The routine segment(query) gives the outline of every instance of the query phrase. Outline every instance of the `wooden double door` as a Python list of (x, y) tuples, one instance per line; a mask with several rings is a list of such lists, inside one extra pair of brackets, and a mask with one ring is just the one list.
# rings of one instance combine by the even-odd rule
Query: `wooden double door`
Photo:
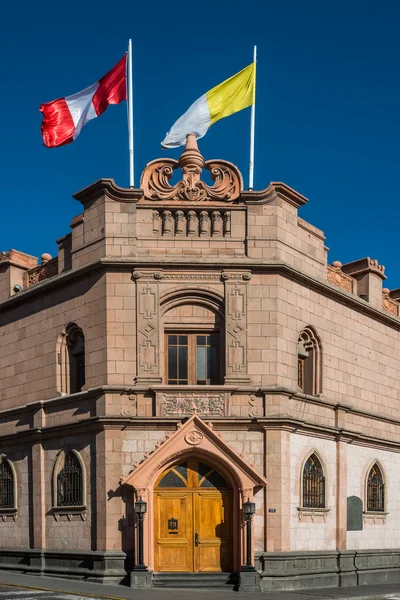
[(207, 572), (230, 571), (232, 567), (232, 492), (223, 477), (211, 466), (193, 459), (181, 463), (163, 473), (157, 484), (154, 495), (155, 535), (155, 571), (176, 572)]

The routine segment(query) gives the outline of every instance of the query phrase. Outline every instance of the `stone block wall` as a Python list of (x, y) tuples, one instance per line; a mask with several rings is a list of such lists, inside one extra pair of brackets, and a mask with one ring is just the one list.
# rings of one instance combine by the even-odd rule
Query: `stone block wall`
[[(392, 452), (379, 449), (348, 445), (348, 465), (347, 488), (348, 496), (355, 496), (361, 499), (363, 503), (363, 531), (347, 531), (347, 538), (348, 548), (353, 548), (357, 550), (378, 549), (398, 548), (400, 532), (400, 481), (399, 477), (400, 463), (400, 455), (396, 452)], [(366, 480), (370, 469), (377, 460), (383, 472), (385, 488), (385, 513), (381, 516), (377, 514), (368, 514), (366, 503)]]
[[(291, 511), (290, 520), (290, 549), (294, 551), (315, 551), (320, 550), (327, 551), (336, 549), (336, 508), (337, 502), (336, 469), (336, 445), (334, 441), (321, 438), (292, 434), (290, 438), (290, 447), (291, 451), (290, 462), (291, 483), (290, 494)], [(325, 502), (328, 513), (320, 514), (316, 511), (305, 511), (303, 515), (298, 509), (302, 507), (302, 492), (301, 485), (303, 468), (306, 460), (313, 452), (317, 453), (324, 470), (325, 482)]]

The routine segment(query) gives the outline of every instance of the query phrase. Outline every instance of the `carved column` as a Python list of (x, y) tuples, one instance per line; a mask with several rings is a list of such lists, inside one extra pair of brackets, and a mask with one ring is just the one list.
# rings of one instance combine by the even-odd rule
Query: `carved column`
[(188, 236), (194, 236), (198, 235), (198, 224), (197, 215), (195, 211), (189, 211), (187, 214), (188, 232)]
[(148, 384), (161, 382), (162, 378), (160, 373), (159, 354), (159, 281), (163, 276), (161, 272), (139, 272), (135, 271), (133, 276), (136, 281), (137, 315), (137, 382)]
[(229, 273), (223, 271), (222, 276), (225, 282), (225, 317), (226, 339), (226, 368), (225, 383), (248, 383), (250, 379), (247, 372), (247, 288), (251, 275), (249, 272)]
[(174, 222), (173, 221), (172, 212), (169, 210), (164, 210), (162, 216), (163, 228), (162, 226), (163, 231), (163, 235), (172, 235), (173, 233)]
[(223, 214), (224, 230), (224, 236), (226, 237), (230, 237), (231, 235), (231, 213), (227, 211)]
[(200, 236), (209, 236), (210, 234), (210, 219), (209, 215), (207, 211), (201, 211), (200, 214)]
[(221, 213), (218, 211), (213, 211), (212, 214), (212, 235), (215, 236), (221, 236), (222, 232), (222, 220)]
[(181, 210), (179, 210), (175, 212), (175, 232), (176, 236), (184, 236), (186, 233), (186, 221), (184, 212)]
[(159, 235), (160, 234), (161, 224), (161, 220), (159, 211), (155, 210), (153, 210), (153, 232), (155, 235)]

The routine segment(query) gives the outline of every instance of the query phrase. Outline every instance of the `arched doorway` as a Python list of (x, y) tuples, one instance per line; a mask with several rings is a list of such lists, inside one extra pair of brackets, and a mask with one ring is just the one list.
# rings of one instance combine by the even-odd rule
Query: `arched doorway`
[(217, 469), (200, 458), (190, 457), (169, 467), (159, 476), (154, 487), (154, 570), (165, 572), (228, 572), (232, 570), (232, 535), (233, 529), (232, 490), (230, 485)]

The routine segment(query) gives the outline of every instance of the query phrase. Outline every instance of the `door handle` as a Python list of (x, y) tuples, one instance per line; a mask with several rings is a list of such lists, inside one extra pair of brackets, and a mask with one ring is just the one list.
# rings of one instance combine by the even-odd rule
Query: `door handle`
[(194, 537), (195, 548), (196, 547), (200, 546), (199, 545), (199, 536), (197, 531), (196, 530)]

